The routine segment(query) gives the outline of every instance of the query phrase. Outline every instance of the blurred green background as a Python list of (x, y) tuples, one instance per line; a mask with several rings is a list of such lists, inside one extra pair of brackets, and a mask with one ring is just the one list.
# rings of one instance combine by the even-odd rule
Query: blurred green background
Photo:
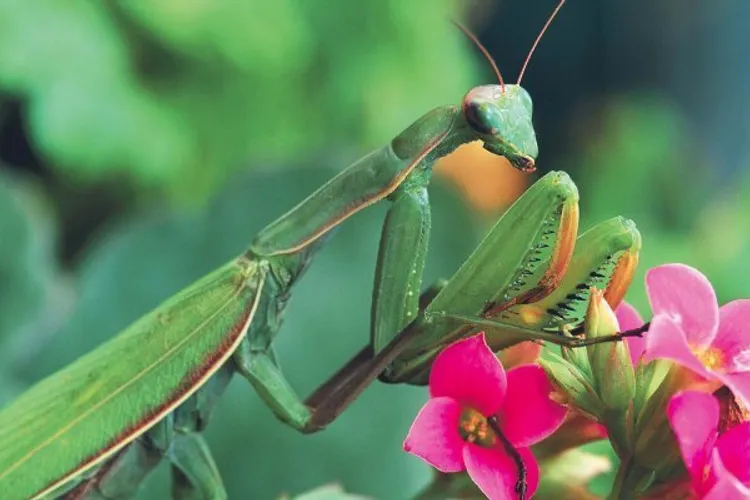
[[(471, 26), (495, 57), (507, 81), (512, 81), (554, 2), (395, 0), (276, 0), (272, 1), (140, 0), (118, 2), (0, 0), (0, 403), (89, 350), (188, 283), (242, 251), (259, 230), (347, 164), (390, 139), (422, 113), (440, 104), (457, 103), (472, 85), (492, 82), (492, 75), (476, 51), (446, 20), (454, 16)], [(540, 46), (523, 81), (534, 99), (541, 172), (561, 168), (571, 173), (581, 189), (582, 228), (617, 214), (635, 219), (644, 236), (641, 268), (629, 297), (648, 316), (641, 275), (650, 266), (675, 260), (692, 264), (709, 275), (722, 301), (750, 295), (750, 98), (750, 67), (747, 63), (749, 3), (742, 0), (647, 1), (573, 0), (566, 6)], [(278, 424), (243, 379), (234, 380), (206, 432), (231, 498), (272, 499), (338, 480), (350, 491), (388, 499), (408, 498), (429, 482), (429, 468), (401, 451), (401, 441), (426, 395), (424, 389), (375, 385), (326, 432), (305, 438)], [(368, 335), (370, 293), (383, 206), (355, 216), (329, 243), (295, 291), (277, 348), (285, 371), (301, 394), (310, 391), (363, 345)], [(434, 225), (425, 282), (451, 274), (497, 216), (529, 181), (478, 148), (467, 148), (441, 165), (433, 185)], [(165, 498), (169, 490), (165, 467), (147, 482), (139, 499)]]

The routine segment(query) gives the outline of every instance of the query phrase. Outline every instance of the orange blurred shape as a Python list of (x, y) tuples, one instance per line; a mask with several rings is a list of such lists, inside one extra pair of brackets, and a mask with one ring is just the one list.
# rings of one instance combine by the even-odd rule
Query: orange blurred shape
[(490, 213), (495, 213), (509, 205), (519, 197), (529, 184), (530, 176), (512, 167), (505, 158), (495, 155), (483, 149), (481, 142), (477, 141), (459, 148), (454, 152), (438, 162), (435, 169), (438, 174), (448, 179), (455, 184), (469, 203), (477, 210)]
[(502, 350), (497, 355), (506, 371), (520, 365), (535, 363), (541, 354), (542, 348), (541, 344), (531, 341), (524, 341)]

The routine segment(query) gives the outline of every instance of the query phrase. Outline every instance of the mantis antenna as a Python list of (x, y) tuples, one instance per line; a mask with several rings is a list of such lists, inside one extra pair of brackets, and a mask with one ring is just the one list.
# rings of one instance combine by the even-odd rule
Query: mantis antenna
[(505, 84), (498, 67), (495, 61), (484, 46), (481, 43), (475, 35), (463, 25), (457, 21), (452, 20), (453, 24), (461, 30), (479, 49), (489, 62), (500, 84), (502, 93), (505, 93)]
[(545, 24), (536, 39), (530, 50), (519, 74), (517, 84), (520, 85), (522, 79), (524, 74), (532, 55), (545, 32), (564, 4), (566, 0), (560, 0), (557, 6)]

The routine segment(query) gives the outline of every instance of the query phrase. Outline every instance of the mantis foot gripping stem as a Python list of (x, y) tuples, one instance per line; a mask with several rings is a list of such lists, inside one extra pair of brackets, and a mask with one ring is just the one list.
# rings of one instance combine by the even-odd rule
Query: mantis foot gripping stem
[[(588, 338), (565, 337), (568, 339), (567, 344), (560, 344), (566, 347), (572, 348), (579, 347), (583, 347), (602, 343), (622, 341), (629, 337), (636, 337), (641, 338), (647, 332), (650, 327), (650, 322), (648, 322), (639, 327), (619, 332), (609, 335), (605, 335), (600, 337)], [(584, 333), (583, 327), (579, 327), (571, 332), (572, 335), (580, 335)]]
[[(622, 339), (630, 337), (642, 337), (649, 330), (651, 322), (646, 322), (639, 327), (638, 327), (613, 334), (618, 338)], [(583, 324), (569, 331), (569, 333), (574, 336), (579, 336), (584, 334), (585, 330)]]

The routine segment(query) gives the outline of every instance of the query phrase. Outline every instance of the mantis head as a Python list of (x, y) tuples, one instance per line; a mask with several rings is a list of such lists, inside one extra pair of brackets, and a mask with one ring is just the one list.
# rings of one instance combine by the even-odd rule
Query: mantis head
[(484, 148), (493, 153), (507, 158), (513, 166), (523, 171), (534, 171), (538, 148), (534, 129), (532, 123), (532, 102), (528, 93), (520, 85), (487, 85), (476, 87), (467, 93), (462, 102), (463, 115), (468, 125), (484, 144)]
[(475, 35), (459, 23), (453, 22), (480, 50), (490, 64), (497, 78), (499, 85), (487, 85), (475, 87), (467, 93), (462, 102), (463, 115), (467, 124), (484, 144), (484, 148), (493, 153), (507, 158), (513, 166), (522, 171), (530, 172), (535, 170), (535, 161), (538, 154), (538, 148), (535, 133), (531, 119), (533, 106), (530, 96), (520, 85), (522, 79), (532, 55), (545, 32), (565, 2), (561, 0), (547, 21), (533, 44), (519, 73), (517, 84), (505, 84), (496, 63), (485, 47), (481, 44)]

